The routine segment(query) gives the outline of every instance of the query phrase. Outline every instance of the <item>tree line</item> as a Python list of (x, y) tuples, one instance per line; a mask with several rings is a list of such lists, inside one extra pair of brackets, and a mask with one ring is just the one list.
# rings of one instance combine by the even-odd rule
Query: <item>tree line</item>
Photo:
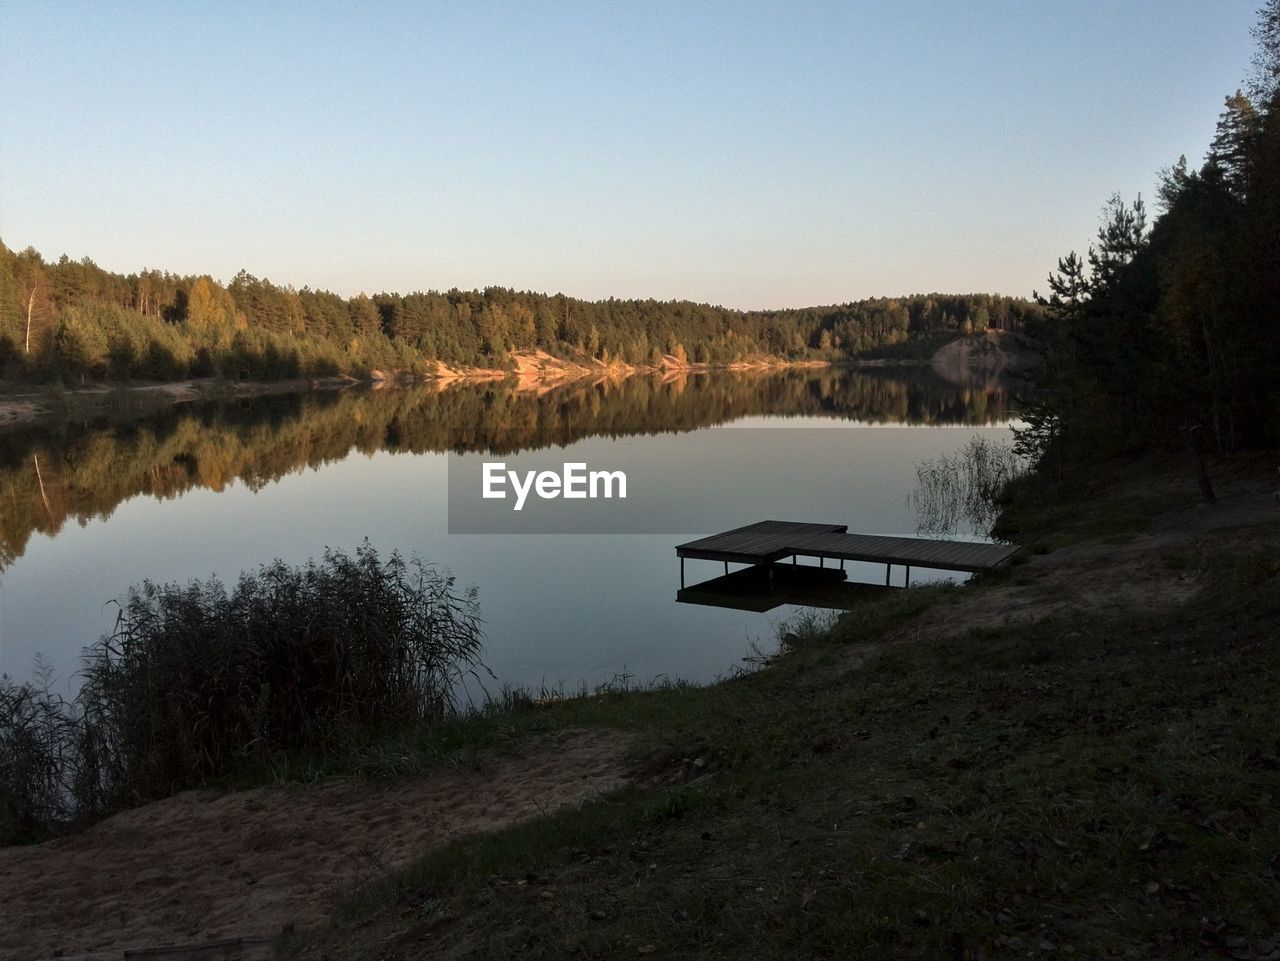
[(428, 375), (437, 364), (509, 369), (513, 352), (539, 350), (572, 362), (658, 366), (663, 363), (724, 365), (768, 359), (842, 359), (893, 348), (923, 336), (1020, 329), (1042, 312), (1032, 301), (990, 294), (930, 295), (875, 299), (804, 309), (744, 311), (684, 301), (618, 300), (591, 301), (496, 287), (467, 291), (362, 294), (346, 298), (328, 291), (277, 285), (241, 270), (229, 283), (151, 269), (126, 275), (105, 270), (89, 259), (47, 261), (34, 249), (15, 251), (0, 243), (0, 377), (44, 381), (167, 379), (206, 376), (261, 380), (342, 374), (365, 375), (376, 368)]
[(1280, 0), (1268, 0), (1254, 29), (1257, 51), (1249, 87), (1227, 97), (1203, 165), (1194, 170), (1184, 157), (1162, 173), (1157, 194), (1158, 214), (1151, 223), (1142, 198), (1127, 202), (1117, 195), (1106, 204), (1096, 240), (1083, 257), (1072, 251), (1050, 275), (1045, 316), (1030, 326), (1047, 346), (1043, 400), (1033, 411), (1022, 443), (1034, 454), (1061, 463), (1175, 442), (1195, 431), (1220, 452), (1280, 445), (1280, 99)]

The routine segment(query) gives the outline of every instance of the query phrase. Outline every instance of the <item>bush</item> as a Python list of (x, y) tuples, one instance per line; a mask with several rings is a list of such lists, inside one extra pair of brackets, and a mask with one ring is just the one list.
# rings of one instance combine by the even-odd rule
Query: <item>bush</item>
[(0, 840), (9, 843), (230, 775), (245, 766), (264, 765), (280, 754), (331, 754), (378, 732), (442, 719), (454, 713), (456, 682), (478, 669), (482, 635), (475, 590), (457, 593), (453, 577), (415, 559), (406, 563), (397, 553), (384, 562), (367, 543), (353, 557), (334, 550), (298, 569), (278, 561), (242, 577), (230, 593), (218, 582), (158, 585), (149, 582), (130, 590), (113, 633), (86, 650), (82, 686), (74, 704), (66, 704), (30, 685), (19, 687), (5, 679), (0, 698)]
[(49, 691), (49, 677), (44, 673), (37, 682), (19, 685), (6, 675), (0, 676), (0, 845), (41, 839), (53, 824), (66, 823), (72, 816), (78, 770), (76, 754), (78, 727), (76, 714), (64, 700)]

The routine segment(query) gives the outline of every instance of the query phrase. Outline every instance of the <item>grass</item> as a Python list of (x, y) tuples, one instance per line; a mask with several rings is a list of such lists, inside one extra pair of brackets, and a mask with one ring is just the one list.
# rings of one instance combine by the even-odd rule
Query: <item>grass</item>
[[(835, 621), (811, 616), (780, 628), (785, 650), (757, 670), (705, 688), (670, 682), (635, 689), (624, 678), (591, 692), (503, 692), (465, 717), (445, 714), (282, 747), (221, 772), (234, 783), (313, 781), (341, 772), (372, 780), (427, 774), (443, 764), (474, 765), (558, 729), (613, 728), (641, 734), (632, 788), (493, 833), (458, 839), (350, 894), (330, 928), (294, 935), (283, 950), (297, 958), (383, 959), (424, 957), (606, 958), (640, 956), (727, 958), (1267, 957), (1280, 929), (1280, 717), (1276, 623), (1280, 623), (1280, 535), (1262, 526), (1251, 540), (1171, 546), (1156, 555), (1165, 570), (1198, 577), (1202, 590), (1182, 608), (1089, 609), (1026, 626), (995, 625), (959, 635), (929, 634), (911, 625), (922, 611), (937, 615), (987, 585), (1033, 584), (1020, 565), (965, 589), (939, 585), (879, 595)], [(1037, 555), (1080, 540), (1108, 541), (1159, 527), (1159, 512), (1191, 503), (1166, 477), (1180, 468), (1173, 463), (1115, 465), (1085, 481), (1020, 480), (1003, 519)], [(25, 728), (37, 741), (56, 732), (61, 705), (36, 705)], [(36, 786), (49, 786), (47, 766), (22, 767)]]
[[(489, 718), (527, 735), (564, 726), (609, 726), (644, 732), (652, 746), (636, 766), (650, 776), (633, 789), (492, 834), (458, 840), (351, 896), (333, 927), (291, 944), (290, 953), (305, 958), (412, 958), (444, 952), (456, 957), (601, 958), (640, 956), (728, 958), (1264, 957), (1280, 926), (1280, 718), (1275, 624), (1280, 622), (1280, 542), (1273, 532), (1244, 552), (1211, 550), (1193, 559), (1205, 587), (1185, 608), (1161, 611), (1090, 611), (1029, 626), (999, 626), (955, 637), (930, 637), (900, 630), (919, 610), (955, 602), (964, 591), (941, 588), (895, 592), (806, 637), (764, 670), (703, 689), (674, 686), (571, 700)], [(1156, 490), (1116, 504), (1077, 505), (1066, 532), (1015, 499), (1014, 509), (1046, 539), (1112, 536), (1172, 497)], [(1174, 568), (1192, 561), (1174, 552)]]
[[(1149, 530), (1155, 519), (1165, 513), (1195, 505), (1199, 496), (1187, 484), (1167, 482), (1191, 471), (1179, 459), (1168, 454), (1137, 461), (1114, 461), (1059, 479), (1040, 473), (1025, 474), (1013, 479), (991, 533), (998, 538), (1030, 545), (1035, 553), (1044, 553), (1075, 543), (1137, 534)], [(1160, 482), (1144, 486), (1142, 478), (1160, 478)]]

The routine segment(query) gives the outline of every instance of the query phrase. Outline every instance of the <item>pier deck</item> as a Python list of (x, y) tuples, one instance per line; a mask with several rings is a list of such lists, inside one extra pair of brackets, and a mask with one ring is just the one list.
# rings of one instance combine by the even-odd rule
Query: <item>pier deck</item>
[(847, 533), (847, 525), (837, 525), (767, 520), (678, 545), (675, 552), (681, 560), (682, 578), (685, 558), (768, 566), (788, 557), (818, 557), (821, 565), (826, 559), (886, 564), (886, 583), (893, 564), (907, 568), (908, 578), (911, 567), (972, 573), (992, 568), (1007, 561), (1020, 548), (1009, 545)]

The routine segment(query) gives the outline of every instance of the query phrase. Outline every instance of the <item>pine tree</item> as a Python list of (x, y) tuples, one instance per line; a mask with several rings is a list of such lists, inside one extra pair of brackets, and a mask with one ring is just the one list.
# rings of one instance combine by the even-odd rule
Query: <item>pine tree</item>
[(1261, 120), (1253, 102), (1238, 89), (1235, 94), (1224, 99), (1226, 108), (1218, 120), (1215, 136), (1209, 149), (1206, 173), (1219, 175), (1232, 193), (1243, 200), (1249, 188), (1249, 160), (1261, 131)]

